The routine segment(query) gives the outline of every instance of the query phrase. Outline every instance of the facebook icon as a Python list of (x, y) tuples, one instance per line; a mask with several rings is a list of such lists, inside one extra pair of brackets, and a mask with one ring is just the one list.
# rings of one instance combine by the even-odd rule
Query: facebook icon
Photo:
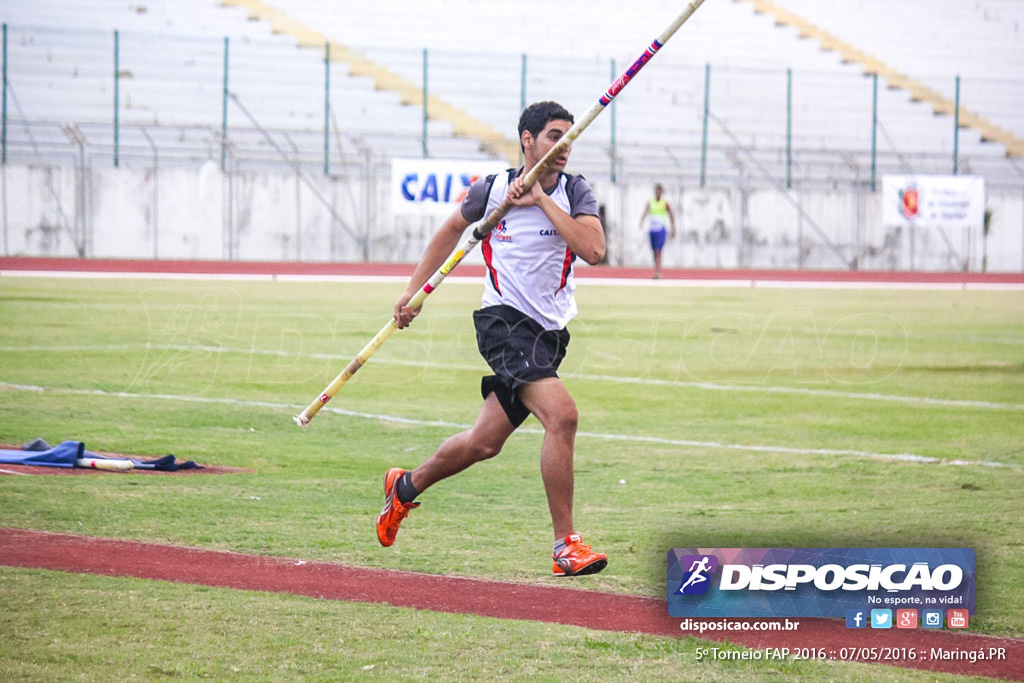
[(846, 609), (846, 628), (866, 628), (867, 624), (866, 611), (862, 609)]

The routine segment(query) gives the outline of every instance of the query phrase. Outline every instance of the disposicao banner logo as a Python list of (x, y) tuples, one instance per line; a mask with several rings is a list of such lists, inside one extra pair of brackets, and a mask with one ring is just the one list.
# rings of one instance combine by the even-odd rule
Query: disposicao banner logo
[(667, 590), (668, 613), (674, 617), (845, 617), (848, 610), (912, 608), (917, 609), (960, 609), (975, 613), (976, 557), (971, 548), (687, 548), (668, 551)]

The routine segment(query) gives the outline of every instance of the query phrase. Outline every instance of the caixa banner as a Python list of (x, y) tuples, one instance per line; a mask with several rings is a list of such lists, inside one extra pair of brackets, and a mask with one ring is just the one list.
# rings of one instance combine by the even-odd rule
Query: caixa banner
[(944, 608), (966, 609), (971, 614), (975, 612), (976, 562), (974, 549), (954, 548), (679, 548), (669, 551), (667, 567), (667, 602), (669, 614), (674, 617), (844, 617), (848, 610), (907, 608), (917, 609)]
[(470, 186), (477, 179), (501, 172), (503, 168), (501, 162), (471, 160), (417, 159), (392, 159), (391, 170), (391, 189), (392, 205), (395, 215), (411, 215), (446, 216), (459, 206)]

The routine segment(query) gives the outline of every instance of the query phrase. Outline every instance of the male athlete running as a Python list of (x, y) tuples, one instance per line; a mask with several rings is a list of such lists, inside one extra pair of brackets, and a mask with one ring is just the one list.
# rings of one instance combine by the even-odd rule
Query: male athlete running
[(525, 165), (474, 183), (462, 204), (433, 235), (406, 289), (394, 306), (394, 317), (400, 329), (409, 326), (418, 313), (406, 304), (454, 250), (468, 226), (486, 215), (507, 196), (514, 206), (481, 244), (487, 270), (481, 309), (474, 312), (478, 347), (494, 374), (483, 378), (481, 392), (485, 402), (472, 428), (447, 438), (432, 456), (410, 472), (394, 466), (384, 475), (385, 505), (377, 521), (378, 540), (385, 546), (392, 545), (402, 520), (419, 504), (415, 499), (432, 485), (498, 453), (508, 438), (531, 413), (545, 428), (539, 461), (554, 531), (553, 572), (557, 577), (599, 573), (607, 564), (607, 556), (583, 544), (573, 522), (574, 442), (578, 419), (577, 406), (556, 373), (570, 339), (565, 325), (578, 313), (574, 296), (573, 262), (578, 257), (593, 265), (604, 260), (605, 240), (594, 193), (584, 178), (564, 173), (570, 150), (553, 160), (529, 191), (523, 189), (523, 178), (571, 127), (574, 116), (554, 102), (538, 102), (524, 109), (518, 126)]

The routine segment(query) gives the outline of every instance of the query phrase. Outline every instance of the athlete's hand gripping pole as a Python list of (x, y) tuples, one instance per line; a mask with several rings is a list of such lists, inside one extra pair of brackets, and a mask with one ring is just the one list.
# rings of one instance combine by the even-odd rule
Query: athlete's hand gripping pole
[[(550, 163), (567, 149), (692, 15), (705, 0), (692, 0), (683, 11), (610, 86), (607, 90), (525, 176), (523, 180), (523, 189), (526, 193), (546, 170)], [(482, 219), (472, 224), (470, 236), (456, 249), (441, 267), (408, 302), (407, 306), (413, 309), (419, 308), (429, 294), (435, 290), (447, 276), (479, 242), (483, 240), (513, 206), (507, 196), (499, 205)], [(370, 341), (345, 368), (302, 413), (293, 418), (299, 426), (306, 426), (320, 410), (370, 358), (399, 327), (393, 317)]]

